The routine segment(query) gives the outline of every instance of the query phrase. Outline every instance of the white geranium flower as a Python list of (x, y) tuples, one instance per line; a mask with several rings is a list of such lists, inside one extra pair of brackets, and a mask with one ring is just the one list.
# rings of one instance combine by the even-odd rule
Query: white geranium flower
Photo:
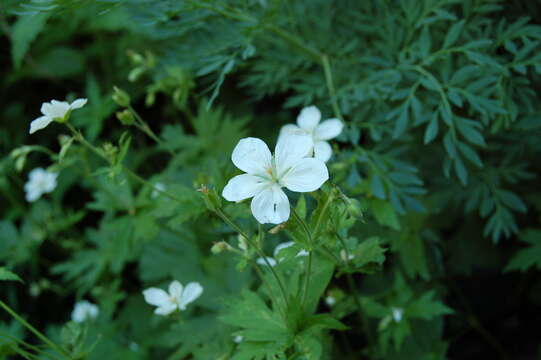
[(29, 178), (27, 182), (24, 187), (26, 194), (26, 199), (29, 203), (37, 200), (45, 193), (49, 193), (53, 191), (57, 185), (57, 181), (56, 181), (58, 174), (50, 172), (42, 168), (34, 168), (29, 174)]
[[(256, 263), (263, 266), (267, 266), (269, 264), (273, 267), (276, 266), (277, 263), (275, 259), (271, 257), (266, 257), (264, 258), (260, 257), (256, 259)], [(266, 259), (267, 261), (264, 260)], [(268, 264), (267, 263), (268, 261)]]
[(330, 307), (331, 307), (336, 304), (336, 299), (332, 296), (327, 296), (325, 299), (325, 303)]
[(399, 322), (402, 320), (403, 314), (403, 310), (404, 309), (400, 308), (393, 307), (392, 310), (392, 316), (394, 321), (398, 323)]
[[(292, 241), (288, 241), (290, 242), (285, 242), (278, 245), (276, 247), (273, 254), (275, 258), (278, 258), (278, 256), (281, 250), (282, 250), (289, 247), (294, 246), (295, 243)], [(296, 255), (296, 257), (307, 256), (309, 255), (308, 251), (301, 249)]]
[(232, 161), (238, 168), (247, 173), (233, 177), (223, 189), (222, 196), (229, 201), (239, 201), (253, 197), (251, 204), (252, 213), (258, 222), (262, 224), (268, 223), (279, 224), (288, 220), (290, 213), (290, 206), (288, 198), (282, 189), (283, 187), (296, 192), (310, 192), (319, 189), (329, 177), (327, 168), (324, 162), (318, 159), (306, 157), (312, 149), (312, 140), (307, 136), (290, 135), (282, 137), (278, 142), (273, 156), (265, 143), (257, 138), (244, 138), (239, 141), (232, 154)]
[(236, 344), (240, 344), (244, 339), (245, 338), (241, 335), (237, 335), (233, 338), (233, 342), (238, 343)]
[(143, 291), (144, 298), (146, 302), (157, 307), (154, 314), (166, 316), (178, 309), (182, 311), (185, 310), (187, 305), (197, 299), (203, 293), (203, 288), (198, 282), (190, 282), (184, 288), (181, 283), (175, 280), (169, 286), (169, 293), (159, 288), (150, 288)]
[(97, 317), (99, 313), (99, 309), (97, 305), (85, 300), (77, 302), (71, 315), (72, 321), (79, 323), (85, 322), (87, 320), (93, 319)]
[(343, 130), (343, 123), (337, 118), (328, 119), (320, 123), (321, 117), (321, 113), (317, 107), (313, 106), (309, 106), (302, 109), (297, 119), (297, 125), (293, 124), (284, 125), (281, 130), (280, 137), (286, 136), (292, 134), (307, 134), (313, 139), (313, 147), (314, 157), (323, 161), (326, 162), (331, 158), (332, 153), (332, 149), (330, 145), (327, 141), (338, 136)]
[(37, 131), (44, 128), (49, 125), (53, 121), (64, 121), (71, 111), (83, 107), (87, 103), (87, 99), (81, 98), (76, 100), (70, 104), (68, 102), (62, 101), (53, 100), (49, 103), (46, 102), (42, 104), (41, 108), (42, 116), (32, 121), (30, 125), (30, 129), (29, 133), (32, 134)]

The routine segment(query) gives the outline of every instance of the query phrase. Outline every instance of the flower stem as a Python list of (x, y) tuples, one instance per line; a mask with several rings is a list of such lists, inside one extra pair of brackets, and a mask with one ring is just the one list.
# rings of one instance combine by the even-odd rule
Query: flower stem
[(135, 125), (137, 128), (143, 132), (158, 144), (168, 151), (171, 155), (175, 155), (176, 154), (163, 143), (163, 142), (154, 132), (134, 108), (130, 105), (128, 107), (129, 111), (133, 114), (136, 120)]
[(312, 234), (306, 223), (298, 214), (294, 208), (292, 208), (292, 213), (295, 218), (301, 225), (306, 233), (308, 240), (309, 244), (308, 255), (308, 259), (306, 269), (306, 274), (303, 293), (301, 302), (303, 307), (305, 306), (306, 299), (309, 287), (311, 274), (312, 270), (313, 252), (313, 247), (314, 243), (313, 241)]
[(35, 328), (29, 323), (21, 317), (13, 310), (6, 304), (0, 300), (0, 306), (8, 313), (37, 337), (44, 343), (67, 359), (71, 359), (70, 355), (60, 346), (56, 344), (49, 339), (42, 333)]
[(222, 209), (218, 208), (214, 211), (221, 219), (229, 225), (242, 236), (243, 236), (250, 246), (252, 246), (260, 257), (262, 258), (266, 265), (273, 275), (279, 287), (286, 307), (288, 303), (287, 298), (287, 294), (284, 286), (278, 275), (272, 266), (263, 252), (251, 238), (232, 220), (229, 217)]

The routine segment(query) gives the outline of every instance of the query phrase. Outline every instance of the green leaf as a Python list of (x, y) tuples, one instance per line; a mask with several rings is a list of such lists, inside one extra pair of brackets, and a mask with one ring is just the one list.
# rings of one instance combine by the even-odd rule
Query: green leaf
[(15, 23), (11, 34), (12, 54), (12, 58), (15, 68), (19, 68), (23, 59), (29, 48), (32, 42), (44, 28), (45, 24), (51, 13), (49, 12), (44, 12), (34, 15), (24, 15), (19, 17)]
[(374, 174), (372, 177), (371, 186), (371, 190), (374, 196), (381, 199), (385, 199), (386, 196), (384, 187), (381, 179), (378, 174)]
[(389, 202), (383, 200), (375, 199), (370, 200), (370, 208), (379, 224), (383, 225), (388, 226), (395, 230), (400, 230), (400, 223), (398, 217), (394, 208)]
[(393, 248), (397, 251), (406, 273), (412, 278), (419, 276), (427, 281), (431, 277), (428, 269), (427, 258), (425, 250), (425, 246), (423, 240), (419, 234), (406, 232), (402, 232), (397, 240), (393, 242)]
[(448, 307), (440, 301), (434, 299), (436, 293), (433, 289), (423, 294), (420, 298), (408, 305), (405, 309), (407, 315), (412, 318), (418, 318), (422, 319), (429, 320), (437, 316), (451, 314), (455, 311)]
[(505, 272), (516, 270), (523, 272), (535, 266), (537, 269), (541, 269), (541, 230), (537, 229), (527, 229), (520, 234), (520, 239), (530, 244), (531, 246), (520, 250), (515, 253), (505, 268)]
[(18, 281), (22, 283), (23, 282), (21, 278), (17, 275), (3, 267), (0, 267), (0, 281)]
[(368, 274), (374, 273), (375, 271), (380, 269), (385, 260), (385, 255), (386, 249), (382, 245), (382, 240), (377, 237), (370, 237), (358, 245), (353, 254), (354, 258), (351, 260), (355, 266), (356, 270)]
[(408, 105), (404, 103), (403, 108), (403, 109), (398, 118), (396, 122), (395, 127), (393, 133), (393, 138), (397, 138), (399, 137), (403, 134), (406, 129), (408, 125), (409, 114)]
[(439, 128), (438, 119), (438, 112), (434, 112), (434, 114), (429, 124), (426, 128), (424, 136), (424, 143), (427, 144), (429, 143), (437, 136)]
[(449, 30), (446, 36), (443, 44), (443, 48), (448, 48), (452, 46), (455, 43), (459, 36), (461, 32), (465, 22), (465, 20), (461, 20), (461, 21), (454, 23)]

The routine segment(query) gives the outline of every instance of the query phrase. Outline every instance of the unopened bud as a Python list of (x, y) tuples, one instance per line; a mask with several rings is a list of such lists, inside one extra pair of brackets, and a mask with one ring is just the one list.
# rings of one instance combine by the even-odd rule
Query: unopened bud
[(230, 246), (225, 242), (223, 241), (221, 241), (214, 244), (211, 249), (211, 252), (216, 255), (217, 254), (219, 254), (224, 251), (229, 249)]
[(119, 121), (124, 125), (129, 126), (133, 125), (135, 121), (134, 117), (132, 113), (129, 109), (125, 109), (125, 110), (118, 112), (116, 112), (116, 116)]
[(126, 107), (130, 105), (130, 101), (131, 101), (130, 97), (127, 92), (126, 92), (119, 88), (115, 86), (113, 87), (114, 91), (112, 97), (112, 98), (119, 106)]

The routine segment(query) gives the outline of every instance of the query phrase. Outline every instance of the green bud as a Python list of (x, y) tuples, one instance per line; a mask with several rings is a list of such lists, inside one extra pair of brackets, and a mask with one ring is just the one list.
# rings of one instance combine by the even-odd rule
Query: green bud
[(119, 106), (126, 107), (130, 105), (130, 101), (131, 101), (130, 97), (127, 92), (126, 92), (119, 88), (115, 86), (114, 87), (114, 91), (112, 97), (112, 98)]
[(201, 185), (201, 187), (196, 190), (200, 192), (203, 194), (204, 200), (206, 205), (209, 210), (214, 211), (221, 208), (221, 202), (220, 198), (214, 189), (210, 189), (205, 185)]
[(214, 244), (211, 249), (211, 252), (216, 255), (217, 254), (219, 254), (224, 251), (229, 249), (229, 245), (223, 241), (221, 241), (219, 242)]
[(120, 112), (116, 112), (116, 116), (119, 121), (124, 125), (129, 126), (133, 125), (135, 122), (134, 116), (133, 115), (131, 111), (127, 109), (124, 110)]

